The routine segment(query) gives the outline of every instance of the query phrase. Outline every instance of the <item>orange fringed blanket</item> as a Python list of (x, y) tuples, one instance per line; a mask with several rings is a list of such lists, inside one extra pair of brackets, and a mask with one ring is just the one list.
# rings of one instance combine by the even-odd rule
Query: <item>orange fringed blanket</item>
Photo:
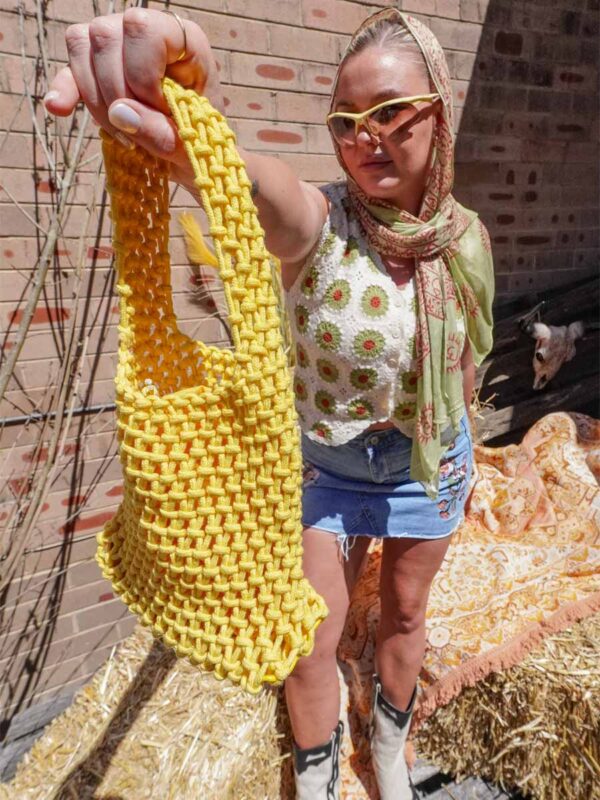
[[(493, 671), (516, 665), (543, 638), (600, 609), (600, 422), (579, 414), (555, 413), (542, 418), (528, 431), (521, 444), (498, 448), (476, 446), (477, 478), (467, 518), (455, 536), (432, 588), (428, 611), (428, 644), (420, 679), (420, 697), (414, 717), (413, 730), (438, 708)], [(370, 766), (367, 730), (369, 717), (374, 635), (379, 615), (377, 591), (381, 553), (375, 548), (354, 597), (339, 651), (340, 678), (346, 735), (342, 748), (342, 796), (348, 800), (364, 800), (377, 794)]]

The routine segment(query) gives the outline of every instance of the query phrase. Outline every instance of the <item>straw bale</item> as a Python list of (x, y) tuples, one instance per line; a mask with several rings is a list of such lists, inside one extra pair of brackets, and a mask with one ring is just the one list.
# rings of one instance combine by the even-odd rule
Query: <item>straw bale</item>
[[(152, 797), (167, 800), (290, 800), (293, 796), (291, 763), (287, 756), (291, 743), (290, 729), (281, 690), (269, 688), (254, 697), (226, 681), (220, 682), (183, 660), (178, 660), (145, 629), (139, 626), (131, 637), (119, 646), (89, 685), (80, 691), (71, 707), (53, 721), (19, 766), (14, 781), (0, 786), (0, 800), (145, 800)], [(459, 779), (477, 774), (509, 790), (519, 788), (524, 795), (543, 800), (600, 800), (600, 613), (547, 638), (516, 667), (493, 673), (429, 717), (415, 735), (416, 753)]]
[(78, 693), (71, 707), (53, 721), (20, 764), (14, 779), (0, 794), (8, 800), (142, 800), (160, 798), (164, 800), (258, 800), (277, 800), (280, 796), (281, 757), (277, 727), (278, 690), (266, 689), (255, 697), (227, 681), (217, 681), (212, 674), (202, 672), (185, 660), (178, 660), (144, 628), (138, 627), (132, 636), (118, 647), (92, 681)]
[(418, 754), (459, 779), (472, 775), (479, 775), (507, 789), (518, 788), (524, 794), (543, 800), (600, 800), (600, 614), (595, 614), (561, 632), (548, 637), (518, 665), (505, 671), (492, 673), (474, 686), (464, 689), (458, 697), (447, 705), (437, 709), (416, 734), (414, 743)]

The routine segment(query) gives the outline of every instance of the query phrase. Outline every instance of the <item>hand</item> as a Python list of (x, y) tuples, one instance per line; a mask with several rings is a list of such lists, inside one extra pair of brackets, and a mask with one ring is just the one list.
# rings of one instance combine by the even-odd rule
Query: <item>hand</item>
[(221, 88), (215, 59), (206, 36), (200, 27), (189, 21), (182, 20), (187, 41), (185, 57), (179, 60), (184, 44), (183, 32), (175, 16), (160, 11), (131, 8), (123, 13), (97, 17), (88, 24), (71, 25), (65, 32), (70, 65), (60, 70), (52, 82), (44, 100), (45, 108), (56, 116), (69, 116), (80, 101), (86, 105), (92, 116), (103, 129), (123, 142), (134, 142), (153, 154), (170, 162), (172, 179), (192, 188), (193, 174), (161, 90), (161, 80), (166, 74), (182, 85), (207, 96), (216, 108), (223, 108)]

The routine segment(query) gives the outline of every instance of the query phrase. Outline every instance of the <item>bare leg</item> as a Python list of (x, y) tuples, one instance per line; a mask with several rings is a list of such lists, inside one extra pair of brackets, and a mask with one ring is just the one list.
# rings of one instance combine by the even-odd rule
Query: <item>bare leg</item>
[(303, 749), (317, 746), (327, 741), (338, 722), (340, 713), (340, 695), (336, 661), (336, 651), (343, 629), (351, 595), (359, 574), (370, 541), (369, 537), (359, 537), (349, 553), (348, 561), (344, 562), (335, 535), (311, 527), (303, 531), (303, 567), (305, 575), (315, 589), (324, 599), (329, 609), (329, 614), (316, 630), (314, 650), (311, 654), (300, 659), (293, 672), (285, 681), (285, 695), (295, 741), (298, 746)]
[(381, 616), (377, 639), (375, 662), (385, 696), (398, 710), (405, 710), (409, 705), (422, 663), (426, 644), (425, 614), (431, 583), (443, 560), (452, 536), (443, 538), (431, 540), (405, 539), (385, 539), (384, 544), (380, 587), (381, 599)]

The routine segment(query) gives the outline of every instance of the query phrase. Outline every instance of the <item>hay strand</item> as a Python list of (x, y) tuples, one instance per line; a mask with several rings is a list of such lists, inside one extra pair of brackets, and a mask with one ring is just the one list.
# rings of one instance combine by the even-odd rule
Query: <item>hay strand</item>
[[(19, 766), (14, 781), (0, 787), (1, 800), (145, 800), (158, 797), (173, 800), (290, 800), (293, 796), (291, 763), (287, 756), (291, 742), (289, 724), (281, 692), (268, 688), (255, 697), (226, 681), (220, 682), (174, 656), (141, 627), (113, 653), (89, 685), (81, 690), (70, 708), (53, 721)], [(426, 719), (414, 737), (417, 754), (460, 779), (477, 774), (509, 790), (516, 788), (538, 800), (600, 800), (600, 614), (596, 614), (544, 639), (520, 664), (490, 674)], [(351, 763), (343, 761), (342, 770), (352, 769)]]
[(479, 775), (508, 789), (517, 787), (525, 794), (541, 800), (599, 800), (600, 789), (600, 614), (595, 614), (545, 639), (519, 664), (500, 672), (493, 672), (446, 705), (439, 708), (426, 720), (415, 736), (415, 745), (419, 754), (460, 779), (473, 775)]
[(127, 800), (159, 798), (166, 800), (234, 800), (276, 800), (280, 795), (281, 756), (276, 725), (277, 691), (266, 689), (255, 697), (226, 681), (219, 681), (182, 660), (178, 660), (145, 629), (138, 627), (80, 692), (69, 709), (53, 721), (20, 764), (13, 782), (0, 788), (0, 796), (10, 800), (86, 800), (117, 797)]

